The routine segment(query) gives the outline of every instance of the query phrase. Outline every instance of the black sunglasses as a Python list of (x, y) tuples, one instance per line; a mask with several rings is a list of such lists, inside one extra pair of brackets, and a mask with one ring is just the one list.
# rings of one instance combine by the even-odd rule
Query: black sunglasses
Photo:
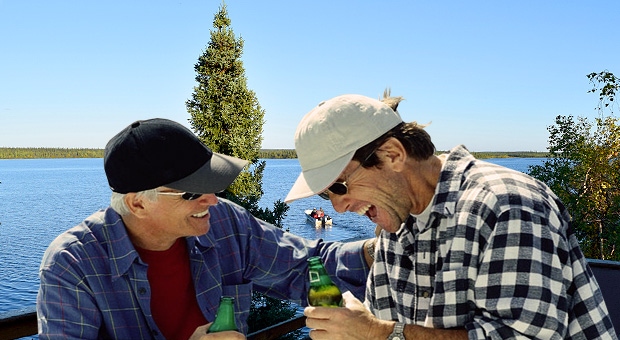
[(346, 180), (342, 182), (336, 181), (329, 187), (324, 191), (318, 194), (318, 196), (326, 200), (330, 200), (329, 193), (330, 192), (336, 195), (344, 195), (348, 193), (348, 189), (347, 182), (370, 158), (378, 149), (371, 152), (358, 166), (353, 172), (346, 176)]
[(191, 201), (199, 198), (204, 194), (185, 192), (163, 192), (157, 191), (157, 193), (161, 195), (180, 196), (184, 200)]

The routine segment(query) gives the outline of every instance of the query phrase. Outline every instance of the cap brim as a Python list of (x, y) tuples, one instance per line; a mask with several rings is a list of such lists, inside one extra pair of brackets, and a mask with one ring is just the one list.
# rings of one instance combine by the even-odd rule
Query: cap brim
[(331, 184), (335, 182), (352, 159), (356, 151), (355, 150), (321, 167), (306, 170), (302, 170), (296, 181), (283, 202), (289, 203), (295, 200), (312, 196), (320, 193), (326, 190)]
[(241, 159), (217, 153), (214, 152), (210, 160), (192, 174), (180, 180), (164, 185), (165, 186), (174, 189), (186, 192), (207, 194), (220, 192), (225, 190), (236, 178), (243, 169), (249, 162)]

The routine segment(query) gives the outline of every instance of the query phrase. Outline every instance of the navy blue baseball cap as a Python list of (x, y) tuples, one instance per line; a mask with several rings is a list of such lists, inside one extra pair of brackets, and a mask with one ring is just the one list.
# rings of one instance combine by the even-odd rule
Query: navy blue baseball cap
[(248, 162), (241, 159), (213, 152), (190, 130), (177, 122), (160, 118), (136, 121), (128, 126), (112, 138), (107, 144), (104, 151), (104, 167), (110, 188), (115, 192), (124, 193), (135, 192), (152, 189), (162, 186), (186, 192), (206, 194), (220, 192), (226, 189), (235, 179)]

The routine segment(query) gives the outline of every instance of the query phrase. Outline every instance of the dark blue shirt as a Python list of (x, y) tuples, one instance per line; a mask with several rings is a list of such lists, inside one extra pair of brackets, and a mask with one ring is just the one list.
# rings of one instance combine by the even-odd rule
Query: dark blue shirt
[[(53, 241), (44, 255), (40, 270), (40, 288), (37, 301), (37, 310), (39, 321), (39, 335), (41, 339), (66, 337), (80, 339), (110, 338), (117, 339), (164, 339), (152, 317), (150, 301), (151, 292), (147, 278), (147, 265), (140, 258), (130, 240), (121, 217), (112, 208), (94, 214), (77, 226), (62, 234)], [(205, 235), (186, 238), (198, 304), (207, 320), (213, 321), (221, 295), (234, 296), (237, 322), (247, 332), (247, 322), (253, 289), (275, 298), (290, 300), (305, 307), (308, 287), (306, 258), (317, 255), (322, 257), (329, 273), (343, 291), (350, 290), (358, 298), (363, 298), (368, 269), (363, 254), (363, 241), (350, 243), (326, 242), (319, 240), (308, 240), (286, 232), (252, 216), (244, 209), (222, 198), (217, 205), (210, 207), (210, 231)]]

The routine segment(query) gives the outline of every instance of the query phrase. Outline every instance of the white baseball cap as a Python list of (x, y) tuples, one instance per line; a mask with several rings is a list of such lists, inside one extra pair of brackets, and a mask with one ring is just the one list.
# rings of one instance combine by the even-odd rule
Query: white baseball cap
[(352, 159), (356, 151), (403, 122), (399, 114), (380, 100), (360, 95), (349, 94), (339, 96), (322, 102), (305, 116), (298, 125), (295, 136), (295, 147), (302, 171), (285, 199), (286, 203), (323, 192), (336, 180), (347, 165)]

